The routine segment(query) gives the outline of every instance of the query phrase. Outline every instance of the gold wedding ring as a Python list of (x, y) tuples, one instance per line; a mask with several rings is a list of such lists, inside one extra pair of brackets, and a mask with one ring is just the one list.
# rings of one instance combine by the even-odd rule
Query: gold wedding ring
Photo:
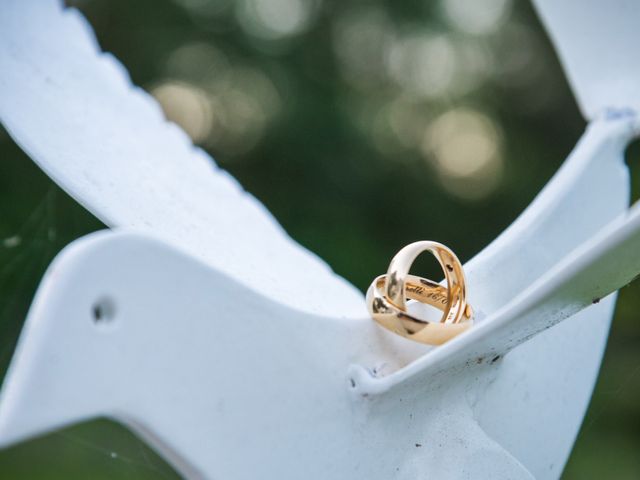
[[(366, 299), (369, 312), (374, 320), (389, 330), (412, 340), (433, 345), (438, 345), (443, 343), (469, 328), (472, 324), (473, 310), (466, 302), (466, 288), (463, 268), (455, 254), (448, 248), (440, 243), (429, 241), (420, 241), (408, 245), (399, 251), (391, 261), (386, 275), (378, 276), (372, 283), (368, 290)], [(409, 274), (410, 268), (418, 255), (427, 250), (434, 255), (440, 264), (445, 275), (446, 287), (427, 279)], [(435, 307), (443, 312), (440, 322), (426, 321), (407, 312), (407, 300), (413, 300)]]

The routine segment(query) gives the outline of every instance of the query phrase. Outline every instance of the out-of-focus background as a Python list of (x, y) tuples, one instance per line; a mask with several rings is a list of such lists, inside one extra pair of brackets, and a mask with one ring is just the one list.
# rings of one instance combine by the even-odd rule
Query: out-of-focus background
[[(398, 248), (411, 241), (430, 237), (452, 246), (465, 262), (514, 220), (561, 164), (586, 127), (548, 40), (529, 2), (508, 0), (369, 1), (289, 0), (78, 0), (71, 2), (88, 17), (103, 48), (121, 59), (135, 81), (158, 99), (169, 119), (177, 123), (272, 211), (293, 238), (324, 258), (338, 272), (363, 290)], [(0, 377), (8, 365), (32, 295), (46, 266), (65, 244), (103, 226), (66, 195), (33, 164), (4, 131), (0, 132)], [(593, 401), (565, 473), (565, 479), (640, 479), (640, 283), (622, 289), (603, 367)], [(106, 420), (95, 420), (0, 452), (0, 479), (137, 479), (178, 478), (166, 463), (126, 430)], [(633, 165), (640, 152), (635, 145), (627, 153), (637, 193), (640, 177)]]

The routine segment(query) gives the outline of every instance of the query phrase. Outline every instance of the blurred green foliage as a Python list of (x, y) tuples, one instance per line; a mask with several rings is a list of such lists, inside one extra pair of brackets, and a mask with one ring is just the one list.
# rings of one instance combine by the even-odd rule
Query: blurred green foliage
[[(130, 1), (85, 0), (72, 2), (90, 19), (103, 50), (111, 52), (129, 68), (133, 82), (149, 90), (161, 103), (167, 116), (181, 125), (276, 216), (292, 237), (325, 259), (339, 273), (363, 289), (399, 247), (415, 239), (430, 238), (451, 245), (466, 261), (513, 221), (560, 165), (582, 133), (584, 125), (549, 42), (527, 2), (488, 0), (476, 3), (463, 0), (344, 2), (312, 0), (198, 0)], [(48, 263), (69, 241), (103, 227), (40, 172), (4, 131), (0, 135), (0, 372), (6, 369), (33, 293)], [(640, 478), (640, 368), (639, 287), (637, 282), (622, 290), (603, 368), (590, 410), (565, 473), (566, 478)], [(120, 426), (103, 419), (69, 428), (0, 452), (0, 479), (93, 478), (173, 478), (177, 476), (163, 460)], [(627, 156), (637, 158), (640, 153), (635, 145)], [(636, 172), (632, 177), (636, 193), (640, 180)]]

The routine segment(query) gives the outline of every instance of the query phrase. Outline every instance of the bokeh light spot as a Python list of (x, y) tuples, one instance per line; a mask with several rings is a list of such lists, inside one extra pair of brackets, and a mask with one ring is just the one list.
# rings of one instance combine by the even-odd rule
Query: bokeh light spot
[(228, 58), (223, 52), (211, 44), (202, 42), (195, 42), (186, 44), (176, 49), (170, 53), (165, 64), (165, 68), (167, 75), (171, 78), (179, 78), (189, 82), (198, 83), (214, 80), (219, 82), (227, 77), (230, 66)]
[(160, 84), (151, 90), (151, 93), (161, 105), (167, 119), (177, 124), (187, 133), (194, 143), (198, 143), (206, 139), (210, 133), (213, 121), (213, 113), (207, 95), (199, 88), (183, 82), (168, 81)]
[(510, 13), (511, 9), (511, 0), (443, 0), (443, 9), (445, 14), (451, 25), (466, 33), (473, 34), (489, 34), (494, 32), (503, 25)]
[(353, 86), (364, 89), (378, 86), (385, 83), (387, 77), (385, 69), (385, 62), (394, 36), (393, 27), (388, 17), (384, 11), (375, 7), (361, 7), (342, 14), (334, 24), (333, 33), (333, 43), (335, 54), (339, 63), (341, 73), (345, 80)]
[(240, 0), (237, 5), (237, 15), (238, 21), (245, 31), (251, 35), (262, 39), (273, 40), (284, 38), (301, 33), (308, 29), (316, 9), (316, 3), (312, 0)]
[(410, 94), (426, 97), (436, 97), (444, 95), (450, 87), (456, 71), (456, 52), (451, 42), (442, 34), (417, 33), (404, 36), (393, 44), (388, 60), (388, 66), (391, 77)]
[(201, 17), (210, 17), (217, 16), (225, 12), (229, 7), (233, 0), (174, 0), (175, 3), (181, 6), (194, 16), (194, 18)]
[(489, 195), (498, 184), (503, 170), (503, 159), (501, 151), (501, 137), (495, 124), (487, 115), (470, 109), (457, 109), (446, 112), (436, 119), (426, 131), (423, 146), (425, 157), (433, 161), (445, 188), (452, 193), (463, 198), (474, 199)]

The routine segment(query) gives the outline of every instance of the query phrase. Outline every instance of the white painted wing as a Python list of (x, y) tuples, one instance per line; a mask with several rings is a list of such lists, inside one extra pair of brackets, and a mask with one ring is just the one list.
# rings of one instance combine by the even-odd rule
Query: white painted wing
[(604, 111), (610, 109), (620, 110), (625, 108), (640, 112), (640, 52), (637, 47), (640, 43), (640, 2), (635, 0), (532, 0), (552, 39), (583, 114), (588, 119), (592, 119)]
[(111, 55), (101, 53), (89, 25), (78, 12), (52, 0), (8, 0), (3, 2), (0, 19), (0, 119), (13, 138), (38, 165), (75, 199), (110, 227), (124, 227), (154, 235), (197, 257), (274, 300), (308, 312), (359, 317), (365, 314), (361, 293), (343, 279), (334, 274), (323, 261), (291, 240), (262, 204), (246, 192), (203, 151), (193, 146), (184, 132), (167, 122), (154, 99), (132, 84), (124, 67)]

